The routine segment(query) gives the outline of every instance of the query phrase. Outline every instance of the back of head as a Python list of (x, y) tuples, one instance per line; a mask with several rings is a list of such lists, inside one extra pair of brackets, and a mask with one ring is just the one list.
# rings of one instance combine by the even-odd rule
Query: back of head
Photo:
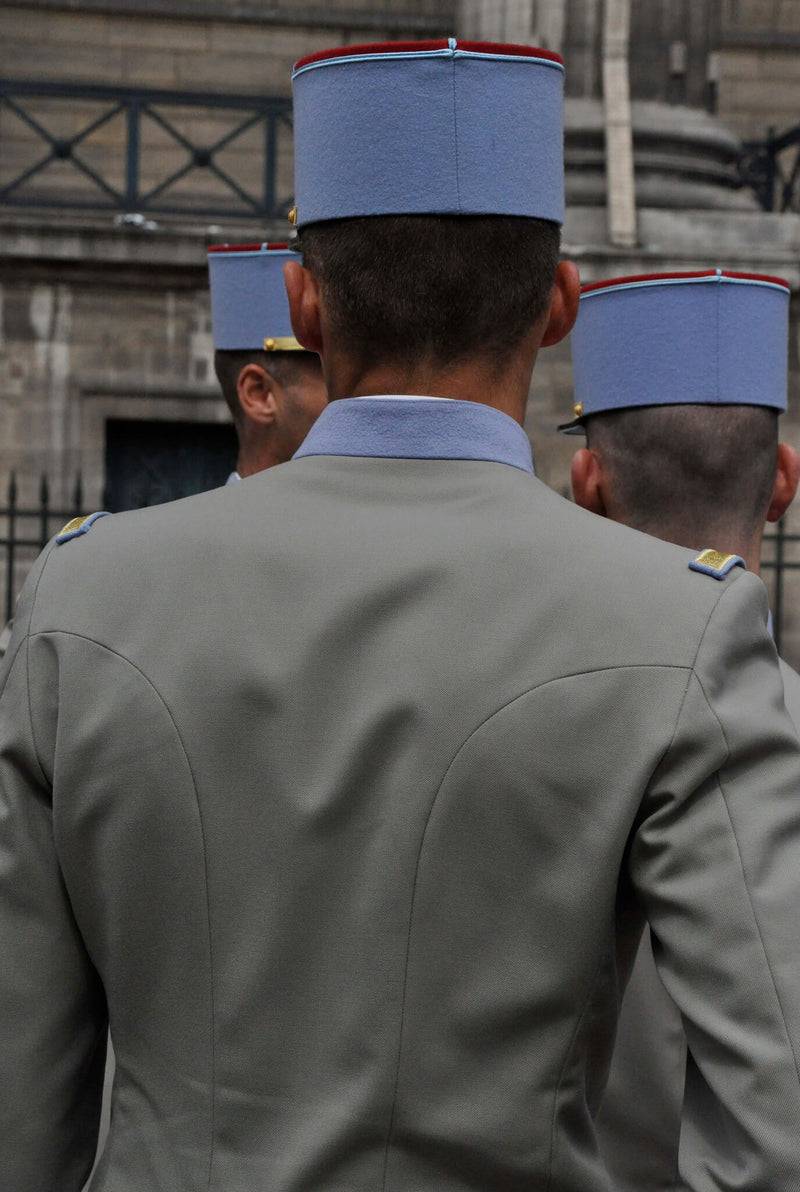
[(609, 515), (644, 532), (693, 548), (738, 541), (760, 532), (767, 514), (775, 480), (778, 440), (778, 411), (763, 406), (674, 404), (627, 409), (596, 414), (587, 420), (587, 444), (599, 455), (608, 474), (613, 500)]
[(779, 278), (728, 272), (718, 269), (627, 277), (584, 285), (572, 338), (576, 404), (574, 421), (560, 428), (568, 433), (586, 431), (591, 456), (579, 452), (572, 466), (576, 499), (640, 530), (693, 549), (713, 545), (757, 560), (757, 544), (772, 501), (778, 461), (778, 414), (786, 406), (789, 286)]
[(303, 228), (300, 240), (304, 264), (318, 279), (335, 336), (366, 366), (385, 362), (445, 366), (455, 360), (479, 357), (501, 364), (506, 353), (513, 349), (548, 308), (558, 261), (560, 227), (551, 221), (514, 216), (411, 215), (366, 217), (320, 223)]

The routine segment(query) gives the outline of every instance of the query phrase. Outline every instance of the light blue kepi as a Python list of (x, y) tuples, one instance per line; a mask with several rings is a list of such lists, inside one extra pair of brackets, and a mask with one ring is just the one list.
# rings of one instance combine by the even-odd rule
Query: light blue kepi
[(562, 112), (564, 63), (556, 53), (529, 47), (449, 40), (355, 46), (312, 54), (297, 63), (293, 74), (296, 226), (322, 221), (386, 215), (512, 215), (563, 223), (564, 203)]
[(785, 411), (787, 394), (789, 284), (781, 278), (712, 269), (707, 271), (643, 275), (587, 284), (582, 288), (578, 318), (571, 334), (575, 403), (573, 420), (557, 428), (566, 433), (580, 433), (588, 416), (633, 407), (673, 404), (719, 404), (758, 405)]
[(214, 350), (233, 351), (243, 350), (292, 351), (303, 350), (293, 334), (282, 269), (287, 260), (298, 260), (285, 244), (264, 244), (214, 246), (208, 250), (208, 260)]

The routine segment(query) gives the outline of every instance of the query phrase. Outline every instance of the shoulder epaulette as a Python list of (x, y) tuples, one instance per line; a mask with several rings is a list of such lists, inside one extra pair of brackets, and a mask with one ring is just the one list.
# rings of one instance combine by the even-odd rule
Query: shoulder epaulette
[(736, 565), (746, 569), (745, 561), (741, 556), (722, 553), (712, 549), (705, 549), (698, 556), (689, 563), (689, 568), (719, 580), (723, 579)]
[(82, 516), (74, 518), (65, 525), (56, 538), (56, 544), (61, 545), (79, 536), (86, 534), (98, 519), (111, 515), (106, 511), (99, 511), (87, 516)]

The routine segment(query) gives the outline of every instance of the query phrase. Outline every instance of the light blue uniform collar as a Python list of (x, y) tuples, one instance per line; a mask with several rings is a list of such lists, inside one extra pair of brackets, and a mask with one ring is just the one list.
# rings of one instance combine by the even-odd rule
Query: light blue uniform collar
[(325, 408), (294, 458), (317, 455), (420, 459), (477, 460), (501, 463), (534, 474), (530, 443), (523, 429), (508, 415), (483, 404), (456, 400), (411, 399), (401, 396), (383, 396), (378, 398), (338, 399)]

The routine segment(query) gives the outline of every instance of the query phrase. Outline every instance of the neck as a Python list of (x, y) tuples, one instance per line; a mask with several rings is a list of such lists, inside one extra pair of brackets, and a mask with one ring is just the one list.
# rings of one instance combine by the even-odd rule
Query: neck
[(761, 547), (762, 539), (762, 534), (759, 533), (756, 540), (750, 544), (749, 549), (742, 549), (737, 552), (744, 558), (748, 570), (760, 576)]
[(266, 448), (256, 451), (243, 451), (238, 455), (236, 470), (241, 478), (245, 478), (279, 464), (282, 460), (277, 453)]
[[(701, 549), (711, 548), (726, 554), (738, 555), (742, 557), (748, 570), (756, 575), (760, 575), (761, 533), (757, 533), (752, 537), (734, 532), (727, 532), (721, 531), (716, 533), (712, 531), (708, 534), (708, 539), (700, 542), (681, 541), (677, 543), (699, 552)], [(699, 540), (700, 535), (696, 534), (692, 538)]]
[(511, 352), (501, 365), (483, 358), (456, 361), (446, 367), (416, 362), (405, 367), (395, 361), (379, 363), (365, 367), (347, 356), (328, 352), (324, 361), (329, 400), (385, 394), (438, 397), (480, 403), (499, 410), (511, 417), (520, 425), (524, 423), (532, 372), (538, 344), (531, 338)]
[[(697, 552), (710, 548), (725, 554), (738, 555), (742, 557), (748, 570), (756, 575), (760, 575), (760, 564), (762, 532), (756, 532), (752, 536), (730, 529), (688, 530), (672, 525), (656, 525), (652, 523), (642, 524), (633, 519), (627, 523), (653, 536)], [(626, 521), (625, 518), (618, 517), (614, 520)]]

